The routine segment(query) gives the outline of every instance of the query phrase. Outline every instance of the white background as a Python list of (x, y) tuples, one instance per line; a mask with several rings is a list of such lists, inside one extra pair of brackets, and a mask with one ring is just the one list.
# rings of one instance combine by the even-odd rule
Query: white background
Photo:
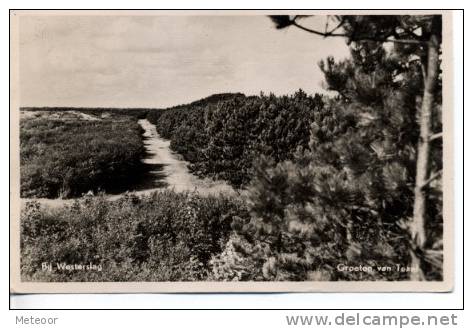
[[(403, 293), (351, 294), (201, 294), (93, 295), (34, 295), (7, 297), (8, 273), (8, 250), (9, 214), (7, 161), (8, 137), (8, 92), (9, 88), (8, 65), (8, 38), (9, 34), (8, 9), (59, 8), (110, 8), (145, 9), (151, 6), (170, 9), (183, 8), (229, 8), (310, 9), (316, 6), (322, 9), (355, 9), (380, 8), (417, 9), (422, 8), (422, 1), (399, 1), (383, 3), (379, 1), (356, 1), (357, 7), (353, 8), (353, 1), (316, 2), (312, 1), (235, 1), (231, 2), (215, 1), (174, 1), (166, 6), (153, 1), (115, 1), (111, 2), (83, 0), (77, 1), (2, 1), (1, 5), (2, 71), (2, 102), (4, 110), (0, 111), (2, 153), (1, 208), (4, 217), (2, 221), (1, 280), (4, 294), (0, 300), (0, 322), (3, 328), (15, 327), (15, 315), (54, 316), (59, 317), (57, 328), (101, 327), (110, 326), (127, 327), (131, 326), (201, 328), (239, 328), (243, 326), (256, 327), (286, 327), (285, 314), (308, 315), (329, 314), (329, 311), (143, 311), (27, 311), (9, 310), (9, 300), (12, 307), (25, 308), (197, 308), (342, 308), (427, 308), (446, 309), (461, 308), (463, 304), (462, 262), (463, 172), (463, 136), (462, 89), (463, 82), (462, 31), (462, 13), (456, 13), (454, 22), (455, 116), (455, 228), (456, 272), (454, 293), (436, 293), (407, 294)], [(472, 31), (467, 2), (451, 1), (426, 1), (427, 8), (466, 8), (465, 31)], [(473, 322), (468, 295), (470, 283), (466, 282), (465, 312), (458, 312), (461, 327), (471, 327)], [(472, 239), (468, 239), (471, 231), (471, 200), (465, 207), (466, 250), (470, 250)], [(471, 74), (468, 58), (472, 56), (467, 33), (466, 44), (466, 67), (465, 82), (468, 91)], [(466, 149), (466, 168), (472, 167), (468, 143), (471, 139), (472, 128), (465, 131)], [(432, 314), (439, 313), (450, 315), (453, 311), (401, 311), (397, 314)], [(470, 101), (467, 97), (465, 107), (465, 119), (471, 123)], [(467, 168), (465, 181), (467, 200), (471, 174)], [(465, 269), (467, 282), (471, 268), (467, 251)], [(394, 311), (383, 311), (382, 314), (394, 314)]]

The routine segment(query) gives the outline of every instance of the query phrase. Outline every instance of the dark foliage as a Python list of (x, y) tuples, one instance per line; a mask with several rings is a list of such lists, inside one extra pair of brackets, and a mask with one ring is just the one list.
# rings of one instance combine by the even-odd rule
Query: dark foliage
[[(408, 224), (411, 217), (414, 200), (413, 190), (416, 160), (416, 145), (419, 133), (416, 123), (417, 100), (422, 91), (420, 68), (415, 63), (408, 65), (400, 53), (387, 54), (382, 47), (367, 47), (353, 48), (352, 59), (336, 63), (332, 58), (320, 65), (327, 78), (328, 88), (337, 92), (339, 96), (326, 102), (324, 109), (314, 113), (311, 129), (310, 149), (297, 155), (293, 160), (278, 163), (266, 158), (261, 159), (250, 187), (249, 200), (252, 217), (250, 221), (238, 220), (234, 223), (235, 232), (225, 250), (215, 263), (220, 265), (214, 270), (224, 279), (246, 277), (263, 280), (408, 280), (411, 273), (399, 270), (398, 266), (406, 268), (410, 265), (411, 240)], [(426, 188), (430, 190), (428, 208), (428, 239), (423, 257), (422, 269), (427, 280), (442, 280), (442, 208), (441, 185), (437, 181)], [(442, 148), (441, 143), (432, 148), (432, 158), (436, 171), (442, 166)], [(350, 266), (371, 266), (374, 271), (338, 271), (339, 264)], [(435, 127), (441, 128), (441, 118), (437, 113)], [(378, 267), (390, 267), (390, 271), (378, 271)]]
[[(42, 209), (38, 203), (32, 202), (27, 203), (21, 213), (21, 272), (23, 280), (32, 281), (193, 281), (209, 280), (212, 256), (221, 252), (227, 241), (233, 216), (246, 218), (248, 214), (240, 201), (221, 196), (209, 197), (202, 197), (192, 193), (177, 193), (167, 190), (143, 197), (130, 194), (115, 201), (110, 201), (100, 197), (79, 199), (69, 206), (53, 210)], [(102, 271), (68, 271), (55, 269), (57, 264), (93, 264), (102, 266)], [(41, 270), (42, 262), (52, 263), (54, 270), (50, 272)]]
[(108, 119), (92, 121), (52, 119), (45, 117), (23, 119), (20, 124), (21, 197), (68, 198), (78, 196), (91, 190), (95, 192), (100, 190), (116, 189), (137, 178), (144, 169), (141, 160), (144, 150), (141, 136), (142, 130), (135, 120), (121, 115), (120, 119)]
[(171, 140), (172, 149), (183, 155), (185, 159), (191, 162), (191, 170), (201, 176), (208, 176), (229, 181), (233, 186), (240, 187), (248, 183), (253, 173), (253, 163), (261, 154), (272, 158), (278, 162), (291, 159), (298, 148), (304, 149), (308, 147), (310, 124), (313, 114), (322, 107), (322, 101), (320, 95), (310, 96), (299, 90), (295, 95), (278, 97), (273, 95), (265, 95), (246, 97), (241, 94), (233, 94), (215, 95), (200, 101), (166, 110), (150, 111), (148, 115), (151, 122), (155, 124), (160, 135)]

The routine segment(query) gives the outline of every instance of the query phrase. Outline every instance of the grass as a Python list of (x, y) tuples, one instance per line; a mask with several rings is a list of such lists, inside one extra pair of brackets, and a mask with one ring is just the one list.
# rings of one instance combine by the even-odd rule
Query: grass
[(138, 179), (144, 169), (141, 161), (144, 151), (141, 134), (142, 130), (134, 118), (125, 116), (112, 116), (106, 119), (98, 120), (83, 120), (60, 116), (52, 118), (46, 115), (41, 115), (36, 117), (32, 116), (20, 119), (20, 153), (21, 197), (65, 198), (76, 197), (91, 190), (96, 192), (100, 190), (116, 190), (126, 186), (131, 180)]

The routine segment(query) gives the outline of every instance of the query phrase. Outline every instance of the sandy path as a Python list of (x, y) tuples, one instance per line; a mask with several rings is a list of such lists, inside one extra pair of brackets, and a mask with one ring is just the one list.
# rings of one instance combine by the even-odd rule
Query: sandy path
[[(159, 136), (154, 125), (145, 119), (137, 121), (144, 130), (144, 144), (147, 155), (142, 161), (151, 167), (150, 171), (145, 185), (135, 187), (128, 190), (139, 195), (149, 194), (155, 191), (167, 188), (177, 192), (190, 191), (194, 191), (203, 195), (214, 195), (222, 193), (227, 194), (235, 194), (236, 192), (233, 188), (224, 181), (214, 181), (210, 179), (202, 179), (190, 173), (188, 166), (188, 162), (181, 159), (181, 156), (170, 150), (170, 141), (164, 139)], [(22, 199), (23, 203), (27, 201), (37, 201), (46, 206), (53, 208), (72, 203), (75, 199), (57, 199), (34, 198), (30, 199)], [(117, 199), (123, 195), (123, 194), (106, 195), (109, 200), (113, 200)]]
[[(214, 181), (210, 179), (202, 179), (189, 172), (188, 166), (188, 162), (181, 159), (179, 155), (170, 150), (170, 141), (159, 137), (155, 126), (145, 119), (137, 121), (145, 131), (144, 136), (144, 144), (149, 157), (143, 160), (148, 165), (159, 167), (155, 172), (157, 185), (164, 183), (168, 187), (178, 192), (185, 191), (195, 191), (202, 194), (235, 193), (234, 189), (224, 181)], [(146, 191), (141, 191), (137, 193), (142, 193)]]

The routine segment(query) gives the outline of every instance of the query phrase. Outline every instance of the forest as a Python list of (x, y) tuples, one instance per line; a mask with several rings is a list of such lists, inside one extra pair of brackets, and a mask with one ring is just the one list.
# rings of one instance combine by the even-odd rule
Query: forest
[[(46, 211), (37, 202), (28, 203), (22, 211), (22, 275), (29, 280), (66, 281), (247, 281), (443, 280), (442, 109), (441, 18), (437, 16), (336, 16), (338, 33), (313, 31), (303, 26), (304, 17), (276, 16), (271, 18), (278, 29), (301, 28), (319, 36), (347, 38), (350, 49), (350, 57), (339, 61), (331, 57), (319, 62), (319, 68), (324, 75), (327, 94), (309, 94), (302, 90), (286, 95), (262, 94), (249, 96), (239, 93), (216, 94), (192, 103), (164, 109), (140, 109), (134, 118), (146, 118), (155, 125), (160, 136), (169, 140), (171, 149), (189, 162), (189, 168), (196, 176), (227, 181), (240, 192), (234, 196), (219, 195), (203, 196), (195, 192), (181, 193), (165, 190), (146, 196), (127, 194), (119, 200), (110, 201), (103, 197), (78, 199), (73, 205)], [(108, 177), (118, 177), (137, 170), (140, 147), (140, 131), (132, 119), (102, 124), (115, 126), (98, 127), (96, 122), (80, 123), (69, 122), (56, 126), (42, 120), (22, 126), (22, 194), (47, 197), (74, 196), (107, 182)], [(109, 269), (101, 273), (46, 273), (38, 270), (38, 264), (48, 259), (71, 263), (99, 260)], [(357, 266), (362, 263), (368, 266), (409, 267), (412, 271), (392, 271), (350, 272), (337, 270), (340, 264)], [(66, 158), (55, 157), (55, 150), (62, 147)], [(66, 176), (67, 168), (75, 168), (74, 175)], [(78, 149), (89, 150), (84, 154), (75, 154)], [(75, 143), (86, 143), (86, 148), (80, 147)]]

